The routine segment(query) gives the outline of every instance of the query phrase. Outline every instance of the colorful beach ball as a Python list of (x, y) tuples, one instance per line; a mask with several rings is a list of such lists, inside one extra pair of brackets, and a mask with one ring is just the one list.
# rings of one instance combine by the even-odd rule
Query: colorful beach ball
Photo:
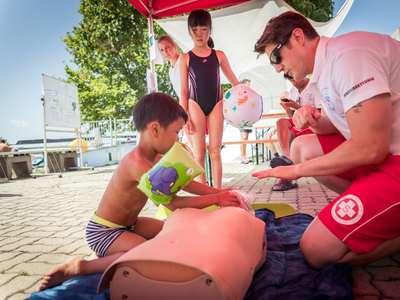
[(242, 128), (251, 127), (255, 123), (260, 120), (262, 113), (263, 109), (263, 105), (262, 96), (260, 95), (248, 86), (244, 84), (240, 84), (229, 89), (224, 95), (223, 100), (223, 113), (225, 120), (233, 126), (238, 128)]

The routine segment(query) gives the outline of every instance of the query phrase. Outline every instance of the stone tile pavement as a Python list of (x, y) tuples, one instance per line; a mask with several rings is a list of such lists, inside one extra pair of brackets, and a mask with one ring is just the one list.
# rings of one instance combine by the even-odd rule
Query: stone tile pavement
[[(29, 297), (47, 271), (74, 255), (87, 257), (92, 253), (86, 244), (84, 232), (87, 222), (96, 208), (116, 165), (93, 169), (62, 173), (62, 179), (55, 175), (44, 175), (34, 179), (19, 179), (0, 183), (0, 299), (17, 300)], [(297, 212), (306, 213), (315, 217), (319, 211), (338, 195), (322, 186), (312, 178), (302, 178), (298, 180), (299, 188), (283, 192), (272, 192), (271, 188), (277, 179), (267, 179), (259, 180), (252, 178), (250, 173), (268, 168), (268, 161), (255, 166), (250, 164), (244, 165), (239, 162), (224, 163), (223, 187), (233, 186), (254, 195), (257, 202), (290, 204)], [(354, 285), (353, 289), (356, 300), (400, 299), (400, 253), (388, 258), (364, 266), (353, 268)], [(149, 201), (140, 215), (154, 217), (157, 208)]]

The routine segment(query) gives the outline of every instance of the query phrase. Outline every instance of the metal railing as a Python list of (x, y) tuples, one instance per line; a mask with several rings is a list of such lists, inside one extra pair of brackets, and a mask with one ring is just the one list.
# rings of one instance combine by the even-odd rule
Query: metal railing
[(81, 136), (88, 144), (88, 149), (96, 149), (108, 146), (113, 146), (129, 142), (136, 142), (136, 138), (138, 133), (133, 127), (131, 119), (111, 119), (106, 120), (96, 121), (86, 121), (81, 123)]

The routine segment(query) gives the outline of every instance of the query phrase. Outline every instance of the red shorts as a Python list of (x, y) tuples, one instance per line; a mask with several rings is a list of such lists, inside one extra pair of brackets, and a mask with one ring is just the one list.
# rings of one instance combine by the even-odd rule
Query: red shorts
[[(337, 237), (341, 240), (356, 254), (363, 254), (371, 251), (385, 241), (400, 236), (400, 156), (396, 155), (388, 155), (383, 163), (378, 165), (373, 165), (357, 168), (346, 173), (347, 176), (356, 176), (355, 180), (348, 190), (337, 198), (319, 213), (318, 217), (325, 226)], [(342, 143), (345, 139), (341, 135), (333, 136), (318, 136), (325, 154), (337, 147), (326, 150), (338, 142)]]
[[(341, 135), (319, 135), (317, 134), (318, 139), (324, 153), (325, 154), (327, 154), (333, 150), (341, 144), (347, 140)], [(358, 167), (344, 173), (338, 174), (336, 175), (338, 176), (348, 180), (354, 181), (359, 175), (363, 174), (364, 171), (366, 167), (362, 166), (363, 167)]]
[(293, 126), (289, 129), (297, 136), (299, 136), (309, 134), (316, 134), (313, 131), (308, 128), (303, 129), (299, 129), (296, 127), (295, 126), (291, 118), (289, 119), (288, 119), (292, 125)]

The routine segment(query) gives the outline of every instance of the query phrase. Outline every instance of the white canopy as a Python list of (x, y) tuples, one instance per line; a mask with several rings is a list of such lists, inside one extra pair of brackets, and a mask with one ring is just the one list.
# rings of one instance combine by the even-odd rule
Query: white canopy
[(395, 32), (391, 35), (391, 37), (399, 41), (400, 41), (400, 27), (398, 27)]
[[(253, 52), (255, 43), (262, 34), (268, 21), (272, 18), (281, 14), (287, 11), (296, 11), (283, 0), (253, 0), (248, 2), (223, 9), (211, 12), (213, 25), (212, 34), (216, 49), (224, 51), (234, 72), (239, 80), (246, 79), (251, 79), (251, 87), (264, 97), (264, 111), (280, 108), (277, 103), (279, 94), (287, 89), (283, 74), (278, 74), (272, 66), (270, 66), (268, 57), (264, 55), (257, 59), (257, 54)], [(189, 35), (187, 27), (187, 16), (162, 19), (156, 21), (173, 39), (184, 52), (189, 51), (193, 46), (193, 42)], [(347, 0), (334, 18), (326, 23), (310, 21), (320, 35), (331, 37), (335, 32), (343, 21), (352, 5), (354, 0)], [(228, 83), (225, 77), (221, 73), (221, 83)], [(269, 99), (273, 101), (265, 101)]]

